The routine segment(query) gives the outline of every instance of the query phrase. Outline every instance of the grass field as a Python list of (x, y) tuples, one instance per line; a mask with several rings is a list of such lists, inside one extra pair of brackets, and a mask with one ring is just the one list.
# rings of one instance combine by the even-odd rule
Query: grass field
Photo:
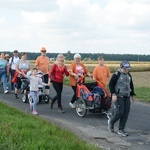
[(97, 148), (93, 145), (91, 145), (78, 138), (77, 136), (65, 129), (62, 130), (61, 128), (46, 121), (38, 117), (33, 116), (22, 112), (13, 108), (9, 107), (2, 103), (0, 103), (0, 117), (1, 115), (0, 122), (0, 150), (97, 150), (100, 148)]

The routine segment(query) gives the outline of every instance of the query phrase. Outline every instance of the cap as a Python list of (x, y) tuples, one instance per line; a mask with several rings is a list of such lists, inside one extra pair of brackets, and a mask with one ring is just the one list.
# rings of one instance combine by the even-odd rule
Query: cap
[(41, 50), (41, 52), (46, 52), (46, 48), (44, 47), (42, 47)]
[(74, 56), (74, 59), (79, 58), (81, 59), (81, 55), (78, 53), (77, 52)]
[(18, 50), (14, 50), (14, 53), (18, 53)]
[(9, 54), (5, 54), (4, 58), (5, 56), (5, 58), (8, 57), (10, 58)]
[(129, 61), (123, 61), (120, 63), (120, 67), (124, 69), (131, 69)]

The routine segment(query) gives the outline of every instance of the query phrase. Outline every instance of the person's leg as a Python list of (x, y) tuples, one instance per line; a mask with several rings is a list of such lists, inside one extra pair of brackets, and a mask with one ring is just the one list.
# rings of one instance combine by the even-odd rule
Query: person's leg
[(3, 84), (4, 93), (8, 93), (7, 90), (8, 92), (7, 87), (7, 82), (6, 77), (6, 73), (3, 73), (1, 76), (1, 80)]
[(112, 115), (110, 119), (109, 117), (108, 123), (108, 127), (109, 131), (114, 132), (114, 124), (123, 116), (124, 112), (124, 99), (120, 97), (117, 97), (117, 101), (116, 102), (112, 102), (112, 109), (111, 107)]
[[(49, 76), (50, 75), (46, 74), (42, 77), (44, 78), (44, 83), (48, 83), (48, 80)], [(49, 91), (50, 87), (51, 86), (45, 86), (45, 95), (46, 93), (49, 97), (49, 95), (50, 89)]]
[(128, 117), (130, 110), (130, 105), (131, 101), (130, 103), (130, 97), (126, 98), (124, 100), (124, 113), (122, 117), (120, 119), (119, 126), (119, 130), (124, 130)]
[(53, 81), (53, 86), (57, 94), (57, 97), (58, 107), (61, 106), (61, 96), (62, 88), (60, 83)]
[(76, 91), (77, 87), (76, 86), (72, 86), (73, 91), (74, 93), (71, 100), (71, 103), (74, 103), (76, 100)]
[(15, 98), (18, 99), (19, 98), (17, 94), (18, 94), (18, 89), (20, 89), (22, 83), (20, 77), (17, 77), (17, 83), (15, 85)]
[(15, 88), (14, 83), (12, 81), (13, 78), (15, 73), (15, 70), (11, 70), (11, 91), (13, 92)]
[(30, 91), (30, 94), (33, 99), (32, 108), (33, 106), (33, 114), (38, 114), (37, 111), (36, 106), (39, 101), (38, 96), (38, 92), (33, 91), (35, 92), (31, 91)]

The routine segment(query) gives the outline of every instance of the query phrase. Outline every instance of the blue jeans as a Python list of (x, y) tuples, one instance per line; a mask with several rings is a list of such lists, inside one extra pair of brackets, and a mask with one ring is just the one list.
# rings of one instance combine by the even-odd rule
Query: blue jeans
[(3, 85), (4, 93), (6, 89), (7, 91), (7, 84), (6, 73), (4, 73), (0, 75), (0, 78), (3, 84)]
[(38, 91), (30, 91), (30, 95), (32, 96), (33, 100), (33, 110), (36, 111), (36, 106), (39, 101), (39, 98)]

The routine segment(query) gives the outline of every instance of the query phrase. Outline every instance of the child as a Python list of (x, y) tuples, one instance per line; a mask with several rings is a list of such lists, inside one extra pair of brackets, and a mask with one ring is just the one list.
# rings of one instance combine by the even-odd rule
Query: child
[(30, 103), (30, 109), (32, 110), (32, 114), (37, 115), (38, 113), (36, 109), (36, 106), (39, 101), (38, 96), (38, 85), (41, 84), (45, 86), (50, 86), (50, 83), (47, 84), (43, 82), (42, 81), (39, 77), (37, 77), (38, 70), (37, 68), (33, 68), (32, 71), (32, 72), (31, 76), (28, 76), (22, 72), (23, 76), (29, 79), (30, 81), (30, 95), (31, 95), (33, 99), (33, 103)]

